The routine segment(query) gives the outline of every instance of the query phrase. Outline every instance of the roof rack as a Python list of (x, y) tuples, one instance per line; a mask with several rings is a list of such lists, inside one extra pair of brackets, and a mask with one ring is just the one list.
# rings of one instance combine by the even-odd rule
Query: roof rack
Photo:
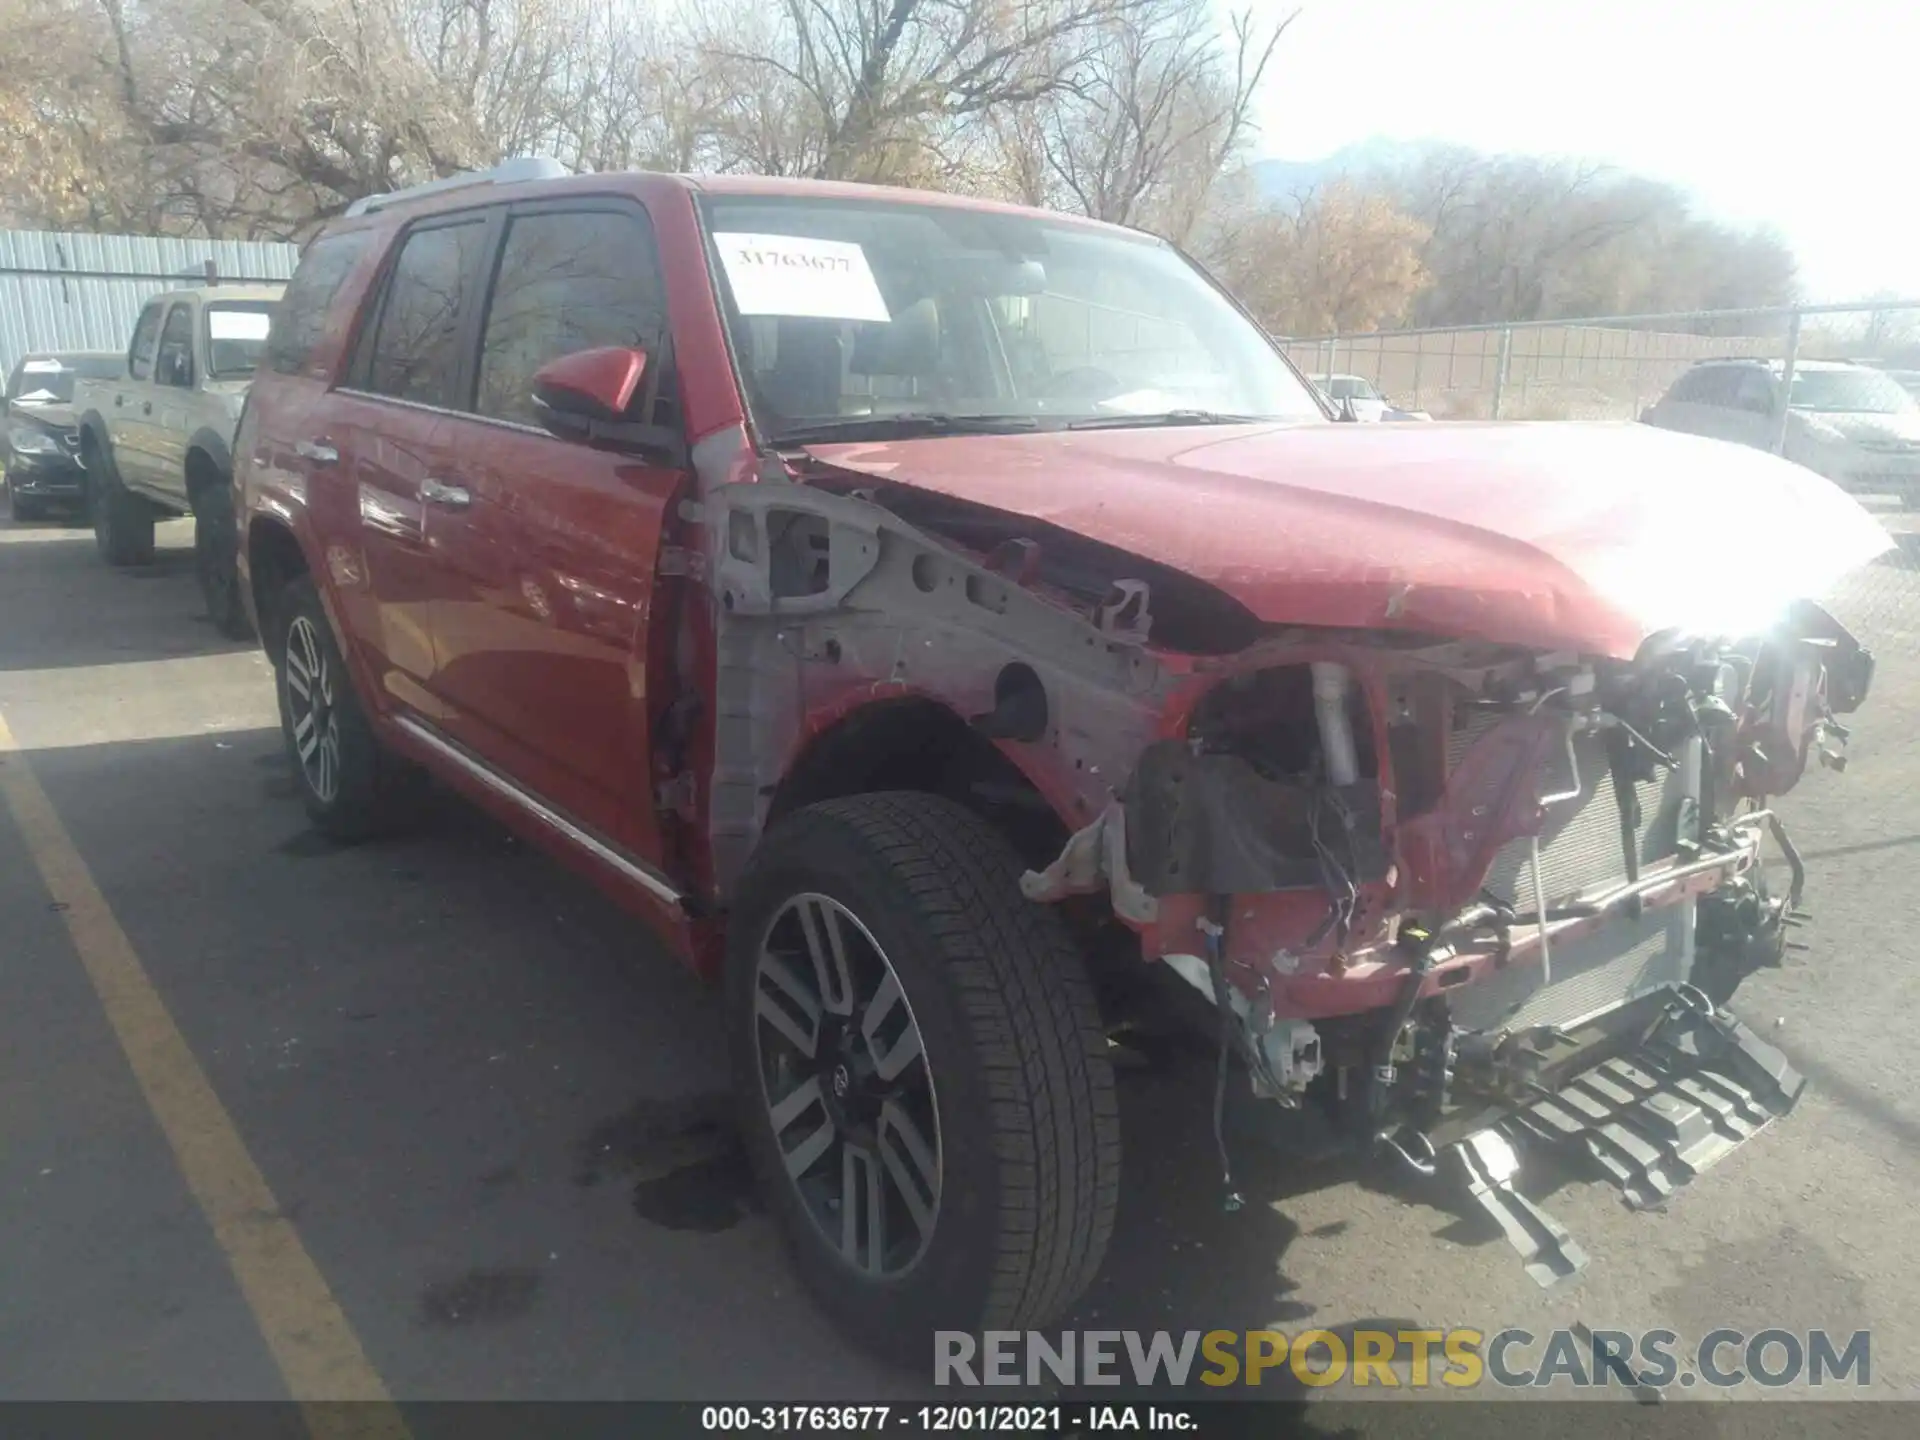
[(363, 197), (351, 203), (345, 213), (347, 217), (361, 216), (423, 196), (477, 185), (514, 183), (562, 178), (574, 173), (557, 160), (549, 157), (515, 157), (489, 169), (471, 171), (390, 192)]

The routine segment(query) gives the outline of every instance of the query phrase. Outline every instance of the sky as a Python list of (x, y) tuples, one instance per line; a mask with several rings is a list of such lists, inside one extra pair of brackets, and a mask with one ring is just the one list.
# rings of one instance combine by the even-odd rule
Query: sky
[[(1280, 43), (1264, 98), (1256, 155), (1309, 161), (1370, 137), (1455, 142), (1488, 150), (1587, 156), (1681, 185), (1716, 219), (1774, 225), (1800, 257), (1802, 288), (1809, 302), (1842, 302), (1885, 291), (1920, 298), (1920, 4), (1913, 0), (1492, 0), (1297, 0), (1302, 12)], [(1296, 0), (1250, 0), (1259, 12), (1283, 15)], [(1216, 0), (1223, 10), (1243, 8), (1249, 0)]]

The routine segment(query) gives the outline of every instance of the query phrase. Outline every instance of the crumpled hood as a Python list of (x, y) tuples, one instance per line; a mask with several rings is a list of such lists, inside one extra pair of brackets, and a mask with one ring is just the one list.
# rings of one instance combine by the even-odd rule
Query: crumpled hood
[(1903, 442), (1920, 450), (1920, 412), (1894, 414), (1841, 412), (1793, 411), (1792, 414), (1817, 435), (1824, 429), (1834, 431), (1849, 441), (1857, 443), (1886, 443)]
[(1638, 424), (1453, 423), (1429, 425), (1271, 424), (951, 437), (809, 447), (812, 456), (837, 468), (1041, 521), (1187, 573), (1220, 588), (1268, 623), (1402, 630), (1628, 659), (1657, 630), (1744, 636), (1767, 626), (1791, 599), (1820, 596), (1843, 575), (1891, 547), (1892, 539), (1858, 504), (1808, 469), (1751, 449)]

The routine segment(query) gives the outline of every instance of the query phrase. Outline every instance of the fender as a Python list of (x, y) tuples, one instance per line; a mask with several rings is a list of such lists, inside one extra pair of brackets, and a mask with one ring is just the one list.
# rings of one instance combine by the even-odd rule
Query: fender
[(189, 437), (186, 453), (190, 460), (195, 451), (204, 452), (223, 476), (232, 477), (233, 471), (229, 440), (214, 428), (202, 426)]

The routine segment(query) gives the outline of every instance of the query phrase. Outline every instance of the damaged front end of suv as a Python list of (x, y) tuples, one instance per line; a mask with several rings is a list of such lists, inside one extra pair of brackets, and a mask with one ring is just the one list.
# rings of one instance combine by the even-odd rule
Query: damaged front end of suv
[[(1512, 1184), (1522, 1150), (1540, 1144), (1583, 1155), (1638, 1205), (1653, 1204), (1794, 1104), (1802, 1079), (1723, 1007), (1745, 975), (1780, 963), (1802, 914), (1804, 870), (1774, 804), (1812, 764), (1843, 767), (1847, 716), (1867, 698), (1873, 659), (1824, 609), (1805, 599), (1886, 547), (1887, 537), (1858, 507), (1778, 460), (1624, 427), (1445, 427), (1416, 451), (1387, 427), (1273, 426), (1132, 437), (1002, 436), (811, 448), (783, 474), (709, 488), (704, 506), (719, 604), (719, 708), (737, 727), (719, 749), (711, 819), (722, 884), (777, 808), (785, 778), (871, 707), (912, 698), (954, 718), (1007, 764), (966, 770), (975, 796), (1016, 788), (1056, 835), (1021, 883), (1030, 901), (1094, 909), (1132, 959), (1179, 974), (1261, 1098), (1329, 1115), (1348, 1142), (1426, 1175), (1450, 1173), (1500, 1225), (1543, 1285), (1578, 1270), (1582, 1252)], [(1738, 559), (1721, 568), (1696, 542), (1711, 523)]]

